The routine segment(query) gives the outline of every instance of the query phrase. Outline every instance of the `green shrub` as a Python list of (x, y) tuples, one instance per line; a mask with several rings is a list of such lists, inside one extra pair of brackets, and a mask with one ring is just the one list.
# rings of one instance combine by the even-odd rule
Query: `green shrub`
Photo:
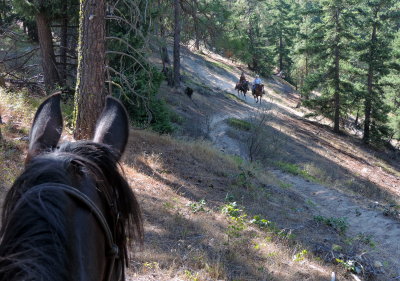
[(315, 220), (318, 222), (320, 222), (332, 227), (341, 234), (344, 234), (348, 227), (348, 223), (346, 218), (344, 217), (336, 217), (338, 218), (333, 217), (327, 218), (323, 216), (315, 216), (314, 219)]
[[(163, 78), (162, 74), (154, 68), (150, 68), (150, 70), (144, 70), (135, 74), (137, 93), (146, 97), (146, 99), (132, 93), (129, 94), (118, 92), (121, 96), (121, 99), (127, 109), (129, 115), (134, 124), (141, 126), (149, 125), (153, 130), (160, 133), (170, 133), (174, 131), (174, 127), (171, 122), (171, 113), (164, 100), (160, 99), (156, 95)], [(147, 81), (151, 76), (151, 82)], [(149, 117), (151, 117), (149, 124), (148, 125)], [(150, 75), (148, 71), (151, 71)]]
[(253, 127), (252, 126), (249, 122), (242, 120), (234, 118), (229, 118), (228, 120), (227, 118), (228, 125), (237, 129), (245, 131), (251, 131), (249, 130)]
[(284, 171), (294, 175), (303, 177), (305, 179), (312, 181), (317, 181), (317, 178), (316, 178), (308, 173), (308, 172), (302, 169), (302, 168), (295, 164), (279, 161), (275, 163), (280, 169)]

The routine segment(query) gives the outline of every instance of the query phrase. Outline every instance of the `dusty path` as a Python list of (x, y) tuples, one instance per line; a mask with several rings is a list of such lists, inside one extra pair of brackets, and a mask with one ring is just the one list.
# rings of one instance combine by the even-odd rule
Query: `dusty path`
[[(374, 270), (378, 271), (382, 270), (389, 279), (387, 280), (400, 280), (400, 221), (391, 218), (386, 216), (380, 211), (364, 207), (364, 204), (360, 205), (354, 197), (346, 195), (326, 186), (310, 182), (302, 178), (291, 175), (278, 170), (270, 171), (278, 178), (284, 182), (292, 184), (291, 190), (295, 192), (304, 202), (310, 202), (311, 208), (310, 212), (315, 216), (322, 216), (328, 218), (344, 218), (347, 226), (346, 233), (346, 237), (364, 237), (369, 240), (375, 245), (372, 247), (365, 247), (372, 265), (374, 265)], [(236, 139), (230, 137), (227, 133), (229, 128), (224, 119), (231, 117), (246, 117), (246, 114), (237, 114), (234, 116), (226, 115), (215, 116), (214, 123), (211, 134), (214, 144), (225, 152), (246, 157), (246, 151), (243, 151), (244, 146), (239, 143)]]
[(305, 201), (311, 202), (312, 206), (312, 212), (317, 216), (345, 218), (348, 225), (346, 232), (346, 237), (361, 237), (370, 238), (374, 246), (366, 252), (372, 259), (376, 270), (380, 270), (380, 263), (387, 265), (382, 270), (386, 273), (385, 275), (391, 280), (398, 280), (400, 277), (400, 246), (399, 242), (400, 236), (400, 222), (383, 215), (381, 212), (358, 205), (354, 198), (351, 197), (325, 186), (309, 182), (301, 178), (286, 174), (278, 170), (272, 172), (281, 179), (294, 185), (292, 189), (296, 194)]
[[(384, 215), (381, 210), (372, 208), (361, 196), (355, 196), (340, 192), (330, 187), (310, 182), (299, 177), (284, 173), (274, 168), (271, 172), (279, 179), (290, 184), (292, 189), (304, 202), (310, 202), (310, 212), (317, 216), (340, 218), (345, 218), (347, 228), (345, 237), (365, 237), (373, 246), (365, 246), (364, 248), (375, 270), (383, 273), (381, 280), (400, 280), (400, 221)], [(259, 109), (260, 105), (255, 103), (254, 99), (248, 95), (245, 107), (241, 110), (226, 110), (226, 107), (222, 107), (218, 114), (212, 115), (209, 135), (214, 144), (222, 151), (247, 158), (246, 148), (241, 142), (228, 134), (229, 127), (225, 120), (229, 118), (247, 119)], [(187, 51), (182, 56), (182, 67), (191, 75), (197, 77), (198, 81), (217, 90), (228, 92), (236, 95), (233, 86), (241, 72), (233, 67), (231, 72), (225, 69), (218, 69), (205, 62), (204, 58)], [(290, 86), (282, 84), (274, 80), (269, 80), (266, 88), (267, 96), (272, 96), (277, 93), (285, 93), (280, 101), (264, 100), (262, 107), (266, 108), (284, 116), (281, 120), (289, 119), (298, 121), (298, 117), (302, 116), (303, 112), (296, 110), (293, 106), (296, 102), (296, 96)], [(387, 187), (392, 188), (395, 192), (399, 192), (400, 180), (398, 176), (388, 175), (390, 183)], [(230, 64), (228, 60), (216, 55), (212, 55), (215, 60), (222, 63)], [(373, 169), (373, 160), (367, 161), (369, 170)], [(304, 144), (312, 147), (320, 145), (320, 141), (317, 145), (311, 142)], [(335, 151), (335, 158), (342, 157)], [(254, 78), (247, 73), (249, 81)]]

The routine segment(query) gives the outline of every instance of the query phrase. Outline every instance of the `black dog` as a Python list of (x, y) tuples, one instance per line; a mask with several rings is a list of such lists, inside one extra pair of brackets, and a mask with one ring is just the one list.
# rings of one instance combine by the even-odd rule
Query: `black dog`
[(193, 93), (193, 89), (189, 87), (186, 87), (185, 92), (187, 96), (191, 99)]

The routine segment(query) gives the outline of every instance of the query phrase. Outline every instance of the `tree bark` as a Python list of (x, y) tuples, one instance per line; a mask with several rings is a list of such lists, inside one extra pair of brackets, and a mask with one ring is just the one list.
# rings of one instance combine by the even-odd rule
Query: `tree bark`
[(0, 115), (0, 147), (3, 143), (3, 138), (1, 128), (2, 123), (3, 125), (1, 114)]
[(48, 91), (54, 89), (59, 81), (59, 79), (54, 52), (53, 44), (52, 35), (49, 23), (46, 14), (40, 11), (36, 16), (36, 22), (37, 26), (40, 49), (41, 50), (42, 64), (45, 86)]
[(340, 33), (339, 12), (338, 8), (335, 13), (336, 34), (335, 36), (334, 59), (334, 65), (335, 63), (334, 72), (334, 126), (333, 131), (337, 133), (341, 132), (340, 131), (340, 48), (339, 50), (340, 46), (339, 47), (340, 42), (340, 38), (339, 31)]
[(105, 36), (106, 32), (105, 23), (105, 0), (81, 0), (80, 5), (78, 60), (78, 66), (77, 81), (75, 99), (75, 109), (74, 113), (75, 121), (75, 126), (74, 135), (75, 139), (87, 139), (93, 137), (96, 121), (104, 106), (106, 97), (105, 80)]
[[(164, 15), (162, 14), (160, 14), (159, 18), (159, 22), (160, 36), (161, 40), (162, 40), (160, 48), (160, 54), (163, 66), (163, 72), (166, 72), (167, 67), (169, 70), (171, 62), (168, 54), (168, 50), (166, 44), (167, 44), (166, 41), (165, 28), (163, 20)], [(158, 3), (159, 7), (163, 7), (162, 6), (161, 0), (158, 0)]]
[(180, 14), (180, 0), (174, 0), (174, 47), (173, 54), (174, 80), (174, 87), (179, 87), (180, 85), (180, 35), (181, 31)]
[(199, 21), (197, 16), (198, 4), (197, 0), (193, 0), (192, 16), (193, 18), (194, 23), (195, 39), (195, 46), (196, 50), (200, 50), (200, 38), (199, 25)]
[[(376, 34), (377, 24), (374, 20), (373, 27), (371, 37), (371, 41), (369, 53), (369, 64), (368, 68), (367, 87), (367, 94), (365, 100), (364, 105), (365, 111), (364, 109), (365, 118), (364, 123), (363, 142), (365, 143), (369, 143), (370, 139), (371, 117), (372, 105), (373, 91), (374, 69), (374, 63), (373, 61), (374, 57), (374, 53), (376, 46)], [(375, 18), (378, 16), (375, 14)]]
[(283, 41), (282, 34), (280, 34), (279, 39), (279, 70), (282, 71), (283, 69)]
[(68, 16), (67, 11), (68, 7), (68, 3), (66, 0), (63, 4), (63, 7), (64, 13), (62, 17), (61, 24), (61, 31), (60, 38), (61, 36), (60, 49), (61, 47), (60, 54), (61, 57), (60, 62), (60, 80), (61, 84), (65, 87), (66, 86), (67, 72), (67, 63), (68, 33)]

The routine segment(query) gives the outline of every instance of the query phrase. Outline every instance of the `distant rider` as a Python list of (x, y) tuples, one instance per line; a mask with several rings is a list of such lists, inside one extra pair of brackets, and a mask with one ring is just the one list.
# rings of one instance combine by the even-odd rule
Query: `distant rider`
[(260, 79), (259, 75), (256, 75), (256, 77), (253, 83), (252, 91), (253, 90), (254, 92), (256, 85), (261, 85), (262, 83), (261, 79)]
[(246, 78), (244, 72), (242, 72), (240, 78), (239, 83), (241, 84), (245, 82), (246, 82)]

